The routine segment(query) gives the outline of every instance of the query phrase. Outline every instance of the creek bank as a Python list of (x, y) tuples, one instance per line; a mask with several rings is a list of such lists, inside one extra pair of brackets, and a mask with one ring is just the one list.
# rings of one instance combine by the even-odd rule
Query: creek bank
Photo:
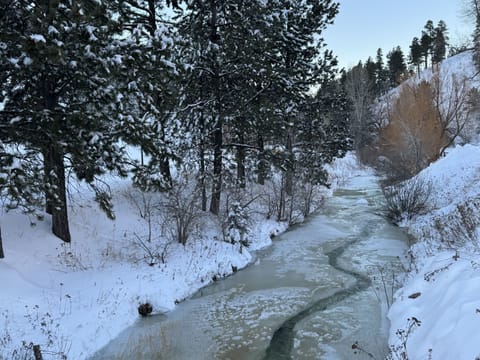
[[(377, 269), (395, 260), (404, 249), (405, 235), (401, 230), (390, 225), (375, 213), (381, 193), (373, 176), (353, 179), (348, 185), (349, 189), (337, 191), (313, 217), (300, 226), (295, 227), (279, 236), (271, 247), (259, 251), (254, 264), (235, 274), (204, 288), (163, 317), (139, 322), (124, 331), (105, 348), (98, 352), (94, 359), (156, 358), (161, 359), (209, 359), (214, 358), (263, 359), (274, 334), (288, 319), (296, 319), (292, 332), (294, 339), (289, 341), (289, 356), (298, 359), (328, 358), (334, 354), (336, 358), (347, 359), (352, 357), (352, 344), (357, 341), (373, 353), (386, 355), (388, 324), (385, 318), (385, 306), (373, 289), (382, 283), (372, 275)], [(376, 286), (368, 288), (367, 274)], [(326, 309), (322, 301), (328, 301)], [(338, 301), (333, 301), (336, 292)]]

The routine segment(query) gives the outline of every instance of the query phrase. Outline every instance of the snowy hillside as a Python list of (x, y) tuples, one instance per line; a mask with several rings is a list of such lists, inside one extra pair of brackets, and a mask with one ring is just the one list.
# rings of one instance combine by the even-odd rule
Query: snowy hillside
[[(404, 287), (397, 292), (395, 301), (389, 312), (391, 323), (390, 342), (395, 349), (394, 353), (399, 359), (405, 348), (409, 359), (477, 359), (480, 355), (480, 334), (478, 330), (480, 323), (480, 223), (480, 151), (479, 145), (465, 144), (448, 150), (446, 156), (433, 163), (416, 177), (416, 182), (422, 184), (429, 195), (427, 203), (428, 212), (424, 215), (420, 215), (402, 223), (416, 239), (409, 252), (407, 262), (411, 269)], [(440, 73), (452, 74), (459, 79), (463, 77), (469, 80), (471, 86), (478, 86), (478, 81), (471, 80), (474, 72), (470, 51), (448, 59), (441, 64)], [(477, 135), (478, 119), (472, 117), (469, 130)], [(421, 74), (421, 78), (430, 78), (431, 70)], [(442, 91), (447, 94), (451, 89), (448, 84)]]

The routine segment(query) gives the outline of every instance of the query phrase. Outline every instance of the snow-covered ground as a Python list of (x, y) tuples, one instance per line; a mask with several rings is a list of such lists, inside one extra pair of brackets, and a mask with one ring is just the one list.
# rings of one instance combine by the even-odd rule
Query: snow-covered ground
[[(218, 277), (229, 275), (235, 269), (247, 266), (254, 256), (251, 251), (270, 245), (272, 236), (287, 229), (285, 224), (266, 219), (252, 211), (249, 236), (251, 247), (240, 250), (239, 245), (232, 245), (220, 239), (219, 227), (213, 218), (203, 217), (185, 247), (175, 242), (168, 242), (168, 230), (161, 226), (162, 213), (154, 214), (151, 221), (152, 235), (148, 242), (148, 204), (155, 204), (155, 196), (143, 195), (132, 188), (128, 181), (112, 179), (116, 218), (115, 222), (107, 219), (92, 199), (92, 195), (74, 186), (70, 187), (70, 214), (72, 244), (65, 244), (51, 235), (49, 219), (32, 226), (29, 217), (13, 212), (4, 213), (0, 219), (6, 258), (0, 261), (0, 360), (23, 359), (25, 354), (32, 355), (31, 344), (40, 344), (45, 359), (58, 359), (63, 352), (70, 359), (84, 359), (103, 346), (138, 318), (137, 305), (147, 302), (152, 303), (154, 312), (164, 312), (174, 308), (175, 304)], [(353, 155), (349, 154), (329, 167), (333, 187), (323, 192), (327, 197), (341, 181), (361, 171)], [(157, 257), (150, 259), (141, 244), (147, 245), (152, 252), (165, 255), (165, 264)], [(156, 262), (152, 267), (148, 262)]]
[[(419, 216), (403, 223), (418, 241), (410, 248), (409, 255), (412, 269), (404, 286), (396, 295), (396, 300), (388, 313), (391, 323), (390, 343), (398, 346), (405, 342), (409, 359), (458, 359), (475, 359), (480, 356), (480, 259), (480, 174), (480, 146), (466, 145), (451, 149), (446, 157), (439, 160), (423, 171), (418, 176), (431, 184), (431, 193), (428, 203), (430, 210), (427, 214)], [(404, 341), (396, 334), (397, 330), (406, 330), (411, 327), (410, 334), (403, 333)], [(418, 327), (415, 323), (415, 319), (421, 322)]]
[[(402, 288), (397, 292), (395, 301), (389, 312), (391, 322), (390, 343), (395, 350), (392, 359), (430, 359), (439, 360), (450, 359), (469, 360), (480, 359), (480, 274), (480, 146), (476, 145), (478, 137), (479, 120), (472, 117), (469, 127), (470, 135), (473, 144), (458, 145), (447, 152), (446, 156), (433, 163), (416, 176), (430, 194), (427, 203), (428, 213), (404, 221), (401, 225), (406, 227), (416, 240), (409, 250), (407, 262), (411, 269)], [(478, 79), (472, 77), (474, 71), (470, 52), (466, 52), (442, 62), (441, 69), (442, 74), (455, 74), (457, 79), (467, 78), (471, 85), (479, 87)], [(452, 88), (448, 83), (442, 93), (447, 94)], [(429, 78), (429, 71), (420, 77)]]
[[(29, 217), (13, 212), (2, 214), (1, 227), (6, 258), (0, 261), (0, 360), (23, 359), (26, 351), (31, 356), (30, 343), (41, 345), (45, 359), (56, 359), (61, 352), (67, 354), (69, 359), (85, 359), (138, 319), (137, 306), (150, 301), (155, 313), (173, 309), (174, 305), (217, 277), (229, 275), (235, 269), (247, 266), (254, 256), (252, 251), (272, 244), (271, 236), (285, 230), (286, 224), (265, 219), (252, 209), (249, 237), (252, 245), (247, 249), (222, 241), (218, 225), (213, 218), (203, 217), (185, 247), (169, 240), (168, 231), (162, 224), (162, 214), (155, 214), (151, 223), (152, 235), (148, 241), (149, 222), (144, 210), (157, 200), (133, 190), (128, 181), (113, 180), (116, 221), (109, 221), (92, 200), (92, 195), (73, 185), (70, 189), (70, 217), (73, 242), (68, 246), (52, 236), (48, 219), (32, 227)], [(447, 155), (420, 173), (419, 177), (432, 184), (428, 213), (402, 223), (417, 240), (408, 253), (411, 269), (389, 312), (391, 323), (390, 343), (397, 349), (397, 356), (406, 348), (409, 359), (474, 359), (480, 356), (480, 244), (480, 146), (469, 144), (450, 149)], [(323, 192), (327, 197), (342, 181), (362, 171), (351, 154), (329, 167), (333, 188)], [(472, 73), (471, 54), (465, 53), (446, 60), (439, 70), (444, 73), (453, 72), (458, 75)], [(155, 254), (164, 255), (165, 265), (158, 256), (149, 260), (145, 246)], [(469, 129), (474, 135), (479, 127), (473, 123)]]

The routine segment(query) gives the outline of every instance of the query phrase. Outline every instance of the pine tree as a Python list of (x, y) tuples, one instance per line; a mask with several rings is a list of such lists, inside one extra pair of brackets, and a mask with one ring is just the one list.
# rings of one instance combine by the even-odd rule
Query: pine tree
[(416, 37), (414, 37), (410, 46), (410, 63), (415, 66), (416, 66), (417, 69), (417, 73), (420, 73), (420, 65), (422, 62), (422, 58), (423, 54), (422, 45), (420, 44), (420, 40)]
[(379, 94), (386, 90), (389, 86), (388, 81), (389, 78), (388, 69), (385, 67), (383, 57), (383, 52), (381, 48), (379, 48), (378, 50), (377, 48), (376, 60), (377, 76), (377, 80), (375, 92)]
[(369, 83), (372, 90), (372, 91), (376, 91), (377, 89), (377, 83), (378, 81), (376, 68), (377, 70), (377, 66), (376, 64), (370, 56), (365, 63), (364, 67), (367, 74)]
[(428, 20), (425, 26), (424, 27), (420, 41), (422, 49), (422, 55), (424, 60), (425, 66), (425, 70), (428, 66), (428, 60), (429, 56), (432, 52), (432, 46), (435, 36), (435, 32), (434, 25), (432, 20)]
[(438, 63), (445, 59), (447, 45), (448, 45), (447, 27), (444, 21), (440, 20), (437, 26), (434, 31), (434, 36), (432, 44), (432, 63)]
[(297, 128), (296, 139), (296, 145), (298, 176), (304, 184), (313, 184), (328, 185), (328, 175), (324, 169), (324, 165), (332, 162), (335, 158), (344, 156), (346, 152), (352, 148), (350, 119), (351, 105), (347, 95), (339, 81), (334, 79), (327, 79), (319, 88), (315, 96), (306, 100)]
[[(169, 190), (172, 186), (172, 177), (170, 169), (170, 160), (179, 160), (179, 156), (173, 149), (175, 134), (181, 134), (178, 124), (174, 118), (175, 108), (177, 104), (178, 92), (178, 78), (182, 69), (175, 59), (175, 53), (173, 49), (177, 40), (175, 30), (171, 24), (164, 21), (165, 11), (160, 1), (152, 0), (134, 0), (124, 3), (121, 11), (125, 18), (126, 28), (130, 30), (130, 41), (125, 45), (124, 50), (129, 57), (128, 63), (123, 66), (123, 76), (121, 82), (130, 94), (129, 112), (132, 116), (125, 118), (125, 138), (128, 143), (142, 148), (142, 158), (139, 163), (134, 163), (134, 183), (145, 190)], [(143, 154), (148, 155), (148, 163), (144, 162)]]
[(275, 33), (271, 34), (272, 43), (276, 44), (277, 48), (271, 55), (273, 59), (277, 58), (274, 69), (280, 77), (280, 87), (275, 95), (279, 101), (277, 108), (284, 124), (284, 129), (283, 135), (285, 150), (284, 162), (281, 167), (285, 169), (284, 174), (285, 191), (288, 196), (292, 193), (293, 179), (296, 167), (293, 146), (296, 142), (296, 128), (295, 119), (309, 87), (332, 75), (332, 68), (336, 63), (331, 53), (327, 51), (322, 54), (320, 51), (323, 43), (314, 37), (320, 35), (327, 25), (331, 23), (338, 10), (338, 4), (328, 1), (320, 3), (313, 1), (300, 2), (294, 1), (282, 1), (282, 8), (289, 11), (283, 11), (278, 23), (270, 29)]
[(116, 51), (114, 36), (116, 31), (116, 24), (111, 20), (113, 16), (107, 7), (92, 0), (75, 1), (62, 0), (50, 2), (34, 3), (19, 0), (14, 8), (16, 23), (6, 25), (12, 18), (2, 18), (4, 31), (0, 34), (0, 40), (4, 45), (6, 58), (2, 56), (2, 66), (9, 79), (1, 85), (6, 101), (5, 107), (0, 113), (0, 120), (6, 131), (5, 141), (22, 145), (42, 156), (47, 209), (52, 215), (52, 232), (64, 241), (70, 241), (66, 193), (66, 165), (80, 180), (84, 180), (95, 190), (97, 202), (112, 217), (109, 195), (95, 185), (95, 176), (109, 170), (115, 170), (125, 176), (122, 159), (122, 150), (118, 145), (118, 133), (120, 126), (117, 115), (121, 108), (121, 97), (111, 83), (111, 76), (122, 57)]
[[(333, 58), (329, 52), (320, 54), (321, 45), (315, 37), (331, 22), (338, 6), (330, 1), (316, 2), (312, 1), (300, 2), (285, 0), (276, 2), (252, 1), (247, 2), (227, 1), (221, 2), (212, 0), (191, 3), (187, 15), (180, 24), (181, 33), (187, 43), (183, 51), (186, 56), (184, 61), (192, 65), (187, 81), (183, 106), (189, 110), (186, 114), (196, 131), (201, 131), (200, 138), (206, 133), (211, 135), (209, 143), (201, 142), (204, 155), (204, 144), (213, 154), (212, 193), (209, 210), (217, 214), (219, 210), (221, 189), (224, 179), (223, 152), (236, 150), (237, 183), (243, 186), (246, 170), (244, 164), (247, 149), (257, 148), (259, 168), (258, 172), (259, 182), (264, 180), (267, 158), (263, 144), (282, 138), (287, 149), (285, 158), (290, 169), (293, 160), (291, 148), (293, 144), (292, 124), (301, 102), (309, 88), (325, 73), (329, 73)], [(247, 133), (255, 136), (244, 137)]]
[(390, 78), (390, 82), (392, 86), (396, 86), (401, 82), (401, 78), (403, 74), (404, 74), (406, 70), (406, 66), (404, 58), (403, 52), (399, 46), (396, 47), (389, 52), (387, 56), (388, 60), (388, 66)]

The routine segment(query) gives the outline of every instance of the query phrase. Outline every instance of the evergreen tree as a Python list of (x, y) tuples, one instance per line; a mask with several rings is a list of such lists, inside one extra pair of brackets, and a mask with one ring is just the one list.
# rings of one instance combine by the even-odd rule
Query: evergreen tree
[(422, 54), (426, 69), (428, 66), (428, 60), (429, 56), (432, 52), (432, 46), (435, 36), (435, 30), (434, 25), (432, 20), (428, 20), (422, 32), (421, 40), (420, 41), (422, 49)]
[(388, 68), (385, 67), (383, 57), (383, 52), (381, 48), (380, 47), (377, 51), (376, 57), (377, 79), (375, 92), (379, 94), (386, 90), (389, 86), (388, 82), (389, 76), (388, 72)]
[[(133, 169), (134, 175), (133, 179), (135, 184), (146, 190), (169, 190), (172, 186), (172, 177), (170, 169), (170, 160), (179, 161), (179, 156), (174, 150), (175, 138), (182, 133), (174, 116), (178, 95), (178, 81), (182, 68), (178, 63), (174, 49), (175, 43), (178, 39), (174, 27), (168, 22), (164, 22), (165, 10), (159, 0), (132, 0), (124, 3), (121, 11), (125, 18), (126, 28), (131, 30), (129, 41), (125, 43), (124, 52), (128, 55), (129, 59), (122, 69), (123, 76), (121, 82), (130, 95), (128, 106), (131, 115), (125, 119), (126, 126), (124, 138), (128, 143), (141, 147), (142, 151), (142, 157), (139, 163), (135, 163)], [(144, 161), (143, 154), (148, 155), (148, 163)]]
[(365, 63), (364, 67), (367, 74), (369, 83), (372, 90), (372, 91), (377, 92), (378, 88), (377, 81), (378, 83), (376, 68), (377, 70), (377, 66), (376, 64), (370, 56)]
[(349, 119), (351, 110), (351, 104), (346, 93), (338, 80), (327, 79), (319, 88), (315, 96), (306, 100), (297, 125), (295, 150), (297, 165), (297, 171), (296, 175), (303, 184), (324, 185), (328, 184), (328, 175), (324, 168), (325, 164), (331, 163), (335, 158), (344, 156), (346, 152), (352, 148)]
[(434, 32), (434, 38), (432, 44), (432, 63), (438, 63), (445, 59), (446, 52), (446, 48), (448, 44), (447, 27), (444, 21), (440, 20)]
[(422, 45), (420, 44), (420, 40), (416, 37), (414, 37), (410, 46), (410, 63), (416, 67), (417, 71), (417, 73), (420, 73), (420, 65), (422, 62), (422, 58), (423, 54)]
[[(298, 2), (291, 0), (268, 2), (253, 0), (248, 2), (226, 1), (210, 1), (190, 3), (187, 15), (180, 24), (181, 34), (185, 40), (184, 61), (192, 65), (185, 89), (185, 95), (182, 107), (189, 109), (184, 114), (194, 126), (195, 131), (201, 131), (198, 138), (210, 133), (210, 144), (206, 144), (213, 154), (212, 188), (210, 206), (210, 211), (217, 214), (220, 206), (220, 196), (224, 179), (223, 152), (232, 149), (236, 149), (237, 171), (237, 182), (244, 185), (245, 170), (244, 166), (245, 150), (251, 148), (245, 142), (255, 142), (251, 147), (257, 147), (261, 172), (263, 178), (266, 159), (263, 146), (268, 137), (283, 138), (287, 149), (287, 164), (293, 164), (293, 145), (292, 124), (299, 109), (298, 105), (310, 87), (325, 73), (329, 73), (333, 58), (329, 52), (321, 55), (321, 44), (316, 37), (332, 20), (338, 6), (330, 1), (314, 1)], [(248, 139), (243, 136), (247, 133), (257, 135)], [(205, 154), (202, 149), (201, 163)], [(235, 145), (229, 147), (231, 139)]]
[(52, 232), (64, 241), (70, 241), (66, 193), (66, 164), (79, 179), (84, 180), (95, 190), (97, 202), (113, 218), (108, 194), (96, 186), (95, 176), (109, 170), (115, 170), (125, 176), (122, 160), (122, 150), (118, 145), (118, 132), (121, 127), (119, 114), (122, 98), (111, 83), (111, 77), (122, 57), (116, 51), (114, 36), (117, 29), (114, 17), (107, 7), (108, 3), (101, 4), (92, 0), (74, 1), (60, 0), (37, 3), (26, 1), (16, 1), (11, 13), (15, 16), (3, 17), (0, 38), (4, 53), (0, 61), (7, 78), (2, 85), (2, 94), (5, 100), (5, 106), (0, 115), (3, 130), (2, 141), (14, 144), (19, 144), (43, 157), (44, 187), (47, 211), (52, 214)]
[(390, 78), (390, 82), (393, 87), (401, 83), (401, 79), (406, 70), (406, 66), (404, 58), (403, 52), (399, 46), (396, 47), (389, 52), (387, 56), (388, 60), (388, 66)]
[(287, 195), (291, 194), (296, 166), (293, 151), (293, 146), (296, 142), (295, 122), (296, 116), (309, 88), (316, 83), (327, 80), (334, 73), (332, 68), (336, 63), (330, 51), (320, 52), (323, 45), (320, 35), (327, 25), (331, 23), (338, 10), (338, 4), (328, 1), (311, 1), (299, 2), (291, 0), (280, 2), (282, 7), (274, 10), (273, 14), (281, 11), (282, 16), (271, 30), (272, 43), (277, 45), (271, 54), (272, 58), (276, 59), (274, 71), (280, 75), (280, 86), (274, 95), (278, 100), (277, 108), (284, 123), (282, 136), (284, 140), (286, 162), (282, 166), (284, 170), (284, 189)]

